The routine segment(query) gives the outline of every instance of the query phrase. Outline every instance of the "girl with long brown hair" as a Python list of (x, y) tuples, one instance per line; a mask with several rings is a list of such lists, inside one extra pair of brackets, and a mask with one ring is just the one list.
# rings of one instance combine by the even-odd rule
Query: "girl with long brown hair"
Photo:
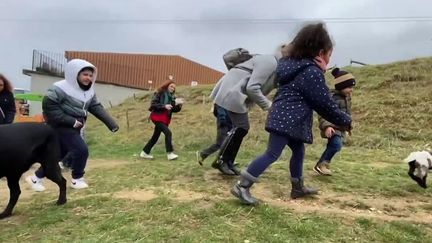
[(169, 128), (173, 112), (178, 112), (181, 110), (183, 101), (180, 99), (176, 99), (175, 95), (176, 86), (174, 81), (168, 80), (161, 84), (157, 89), (153, 96), (149, 110), (151, 111), (150, 117), (151, 121), (155, 124), (153, 135), (144, 147), (140, 154), (141, 158), (149, 159), (153, 159), (153, 155), (150, 155), (151, 150), (158, 140), (162, 132), (165, 136), (165, 144), (167, 155), (168, 160), (174, 160), (178, 158), (178, 155), (174, 153), (174, 149), (172, 143), (172, 134)]
[(15, 99), (14, 101), (13, 88), (11, 82), (2, 74), (0, 74), (0, 124), (8, 124), (13, 122), (16, 112)]
[(288, 146), (292, 152), (289, 163), (291, 184), (292, 186), (290, 196), (294, 199), (317, 194), (319, 190), (304, 186), (303, 165), (305, 154), (305, 143), (312, 143), (313, 110), (327, 120), (336, 125), (351, 130), (351, 117), (339, 109), (337, 105), (332, 99), (324, 77), (325, 72), (333, 50), (333, 43), (323, 23), (305, 25), (292, 41), (288, 57), (280, 59), (276, 71), (279, 87), (270, 109), (265, 128), (270, 133), (267, 150), (251, 162), (246, 169), (241, 172), (241, 178), (232, 188), (231, 193), (245, 204), (254, 205), (258, 204), (258, 200), (251, 195), (250, 189), (266, 169), (279, 158), (284, 148)]

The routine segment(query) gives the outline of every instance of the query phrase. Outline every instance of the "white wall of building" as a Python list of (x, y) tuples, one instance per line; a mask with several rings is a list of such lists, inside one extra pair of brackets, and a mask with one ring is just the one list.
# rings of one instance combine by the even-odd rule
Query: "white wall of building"
[[(112, 106), (115, 106), (121, 103), (126, 99), (133, 96), (135, 94), (140, 93), (145, 91), (138, 89), (123, 87), (108, 84), (96, 83), (95, 89), (97, 98), (106, 109)], [(31, 73), (31, 85), (30, 92), (35, 93), (45, 94), (48, 88), (52, 87), (53, 83), (63, 79), (63, 78), (44, 75), (41, 74)], [(38, 102), (32, 102), (35, 104), (31, 106), (30, 111), (30, 115), (41, 114), (42, 112), (41, 104), (37, 104)]]

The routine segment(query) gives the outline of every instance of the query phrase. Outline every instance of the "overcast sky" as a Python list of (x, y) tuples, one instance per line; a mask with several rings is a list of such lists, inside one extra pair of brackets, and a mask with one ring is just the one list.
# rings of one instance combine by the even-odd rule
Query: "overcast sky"
[(428, 0), (307, 0), (298, 1), (284, 0), (244, 0), (238, 1), (230, 0), (88, 0), (0, 0), (0, 7), (0, 71), (12, 80), (15, 86), (29, 88), (29, 77), (22, 74), (22, 69), (31, 69), (33, 49), (62, 53), (67, 50), (139, 53), (179, 55), (224, 72), (224, 67), (221, 56), (229, 49), (242, 46), (254, 53), (273, 53), (277, 45), (291, 39), (302, 24), (303, 20), (316, 19), (324, 20), (336, 44), (331, 65), (347, 66), (352, 59), (371, 64), (385, 63), (419, 57), (432, 56), (432, 2)]

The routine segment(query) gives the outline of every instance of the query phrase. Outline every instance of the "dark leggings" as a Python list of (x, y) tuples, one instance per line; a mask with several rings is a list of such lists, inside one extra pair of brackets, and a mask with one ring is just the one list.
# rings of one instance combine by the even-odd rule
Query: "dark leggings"
[(207, 148), (201, 151), (201, 155), (203, 159), (207, 158), (209, 156), (219, 150), (227, 136), (232, 127), (230, 126), (218, 126), (217, 130), (217, 134), (216, 141), (215, 143), (211, 145)]
[(292, 151), (290, 162), (290, 172), (292, 178), (302, 178), (304, 155), (305, 157), (305, 147), (303, 142), (299, 141), (293, 140), (285, 136), (281, 136), (270, 132), (268, 147), (265, 153), (258, 157), (248, 166), (247, 171), (248, 173), (257, 178), (274, 162), (279, 158), (285, 146), (289, 146)]
[(145, 153), (150, 154), (151, 150), (158, 140), (160, 136), (161, 132), (164, 133), (165, 137), (165, 142), (166, 152), (172, 152), (174, 151), (172, 143), (172, 134), (168, 126), (165, 124), (161, 122), (154, 122), (155, 126), (153, 134), (151, 138), (144, 147), (143, 150)]

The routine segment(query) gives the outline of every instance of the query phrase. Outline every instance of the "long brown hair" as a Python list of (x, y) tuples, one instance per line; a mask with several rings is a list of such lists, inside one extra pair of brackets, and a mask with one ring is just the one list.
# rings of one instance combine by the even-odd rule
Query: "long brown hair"
[(292, 46), (290, 52), (290, 56), (297, 59), (306, 58), (313, 58), (318, 55), (322, 49), (325, 53), (333, 48), (333, 43), (329, 35), (324, 23), (320, 22), (314, 24), (309, 24), (302, 28), (298, 33), (292, 42)]
[(10, 81), (2, 74), (0, 74), (0, 80), (2, 80), (4, 84), (4, 90), (6, 90), (12, 93), (13, 93), (13, 87)]
[(164, 82), (157, 88), (156, 92), (157, 91), (159, 93), (164, 92), (168, 90), (168, 86), (173, 83), (176, 83), (172, 80), (168, 80)]

